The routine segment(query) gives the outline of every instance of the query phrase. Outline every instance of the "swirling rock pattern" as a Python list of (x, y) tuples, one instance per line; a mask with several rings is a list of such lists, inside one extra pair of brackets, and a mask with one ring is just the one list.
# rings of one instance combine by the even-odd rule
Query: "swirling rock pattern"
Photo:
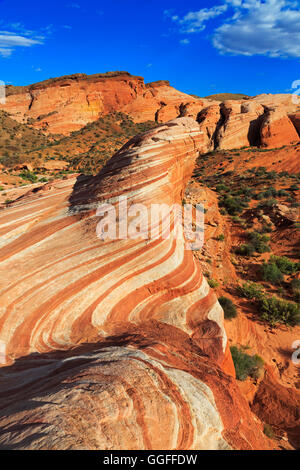
[(171, 218), (171, 234), (164, 240), (161, 231), (156, 239), (134, 239), (100, 240), (96, 235), (97, 222), (96, 209), (103, 200), (115, 204), (119, 196), (127, 196), (129, 204), (142, 202), (148, 209), (153, 202), (170, 204), (181, 203), (185, 184), (192, 171), (194, 161), (203, 145), (203, 135), (197, 122), (189, 118), (180, 118), (129, 141), (97, 176), (45, 185), (40, 191), (34, 191), (13, 204), (1, 214), (0, 285), (0, 340), (6, 344), (7, 365), (1, 369), (0, 419), (0, 443), (4, 448), (63, 449), (181, 449), (268, 448), (269, 444), (235, 385), (233, 366), (227, 343), (222, 310), (201, 272), (192, 252), (185, 249), (185, 239), (175, 237), (175, 221)]

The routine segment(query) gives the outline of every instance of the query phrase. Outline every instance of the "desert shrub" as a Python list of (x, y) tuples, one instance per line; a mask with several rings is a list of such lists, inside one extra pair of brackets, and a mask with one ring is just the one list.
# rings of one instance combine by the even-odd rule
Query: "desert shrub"
[(266, 224), (264, 225), (263, 225), (260, 232), (263, 234), (266, 233), (268, 233), (272, 232), (272, 226), (270, 224)]
[(208, 281), (207, 281), (209, 285), (211, 288), (215, 288), (219, 286), (219, 282), (216, 280), (212, 279), (208, 279)]
[(230, 188), (224, 184), (222, 183), (218, 184), (216, 187), (216, 191), (219, 192), (229, 192), (230, 190)]
[(224, 207), (229, 215), (238, 215), (247, 207), (248, 207), (247, 203), (239, 197), (235, 197), (231, 196), (227, 195), (229, 196), (224, 197), (222, 201), (221, 202), (221, 206)]
[(300, 279), (293, 279), (290, 284), (291, 287), (293, 291), (296, 290), (300, 290)]
[(259, 198), (258, 199), (268, 198), (275, 197), (277, 194), (277, 190), (273, 187), (271, 187), (266, 190), (258, 194)]
[(259, 313), (261, 318), (269, 323), (273, 326), (277, 324), (284, 324), (292, 326), (299, 324), (300, 320), (300, 305), (296, 304), (296, 303), (283, 300), (273, 296), (271, 297), (264, 297), (260, 300), (259, 309)]
[(251, 256), (254, 254), (255, 250), (254, 246), (251, 244), (243, 244), (241, 245), (235, 249), (235, 253), (242, 256)]
[(28, 170), (22, 171), (19, 175), (22, 179), (30, 181), (33, 183), (37, 181), (38, 179), (37, 175), (34, 173)]
[(242, 284), (242, 286), (239, 285), (237, 289), (240, 296), (250, 299), (259, 300), (263, 298), (264, 294), (264, 287), (259, 284), (252, 282), (247, 282)]
[(255, 232), (249, 232), (248, 235), (249, 240), (250, 238), (251, 243), (254, 247), (255, 251), (259, 253), (269, 252), (270, 250), (268, 243), (270, 239), (267, 235), (254, 231)]
[(217, 236), (216, 239), (218, 241), (224, 241), (225, 239), (225, 235), (223, 234), (221, 234)]
[(300, 303), (300, 279), (293, 279), (290, 284), (291, 289), (293, 294), (294, 300), (295, 302)]
[(263, 431), (265, 435), (271, 439), (275, 438), (274, 437), (274, 433), (273, 429), (269, 424), (265, 424), (264, 427)]
[(251, 356), (246, 353), (240, 348), (233, 346), (230, 348), (231, 352), (233, 361), (235, 366), (236, 376), (238, 380), (243, 381), (247, 379), (247, 377), (257, 378), (260, 376), (263, 366), (264, 362), (260, 356), (256, 355)]
[(269, 199), (266, 199), (266, 200), (259, 203), (257, 207), (258, 208), (265, 208), (272, 207), (277, 204), (277, 200), (273, 198)]
[(289, 194), (286, 190), (282, 189), (280, 189), (277, 193), (278, 196), (280, 197), (284, 197), (289, 195)]
[(275, 263), (276, 265), (283, 274), (292, 274), (300, 270), (300, 263), (296, 263), (292, 261), (288, 258), (286, 257), (282, 257), (273, 255), (270, 259), (272, 263)]
[(243, 219), (241, 217), (237, 216), (232, 216), (232, 219), (234, 222), (241, 223), (243, 222)]
[(218, 299), (221, 306), (222, 306), (224, 313), (224, 317), (227, 319), (231, 319), (237, 317), (237, 310), (231, 299), (223, 296)]
[(261, 268), (262, 276), (262, 277), (265, 282), (269, 282), (272, 284), (279, 284), (283, 281), (283, 277), (282, 273), (278, 267), (275, 263), (270, 262), (268, 263), (264, 263)]

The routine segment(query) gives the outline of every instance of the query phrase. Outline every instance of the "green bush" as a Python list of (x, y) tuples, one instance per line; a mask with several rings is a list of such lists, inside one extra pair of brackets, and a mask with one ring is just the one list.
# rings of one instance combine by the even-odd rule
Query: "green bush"
[(273, 296), (271, 297), (264, 297), (260, 300), (259, 309), (259, 313), (261, 318), (269, 323), (273, 326), (277, 324), (284, 324), (292, 326), (299, 324), (300, 320), (300, 305), (295, 303), (279, 299)]
[(259, 232), (254, 231), (248, 233), (248, 237), (254, 247), (256, 252), (261, 253), (269, 252), (270, 250), (268, 243), (270, 239), (267, 235), (259, 233)]
[(262, 226), (261, 231), (262, 234), (267, 233), (273, 232), (271, 231), (273, 230), (271, 225), (267, 224), (266, 224)]
[(264, 288), (259, 284), (252, 282), (247, 282), (242, 284), (242, 286), (239, 285), (237, 289), (240, 296), (244, 297), (251, 300), (259, 300), (263, 298), (264, 294)]
[(274, 433), (273, 429), (269, 424), (265, 424), (264, 426), (264, 430), (263, 431), (265, 435), (271, 439), (275, 438), (274, 437)]
[(229, 187), (224, 184), (221, 183), (216, 186), (216, 191), (219, 192), (227, 192), (231, 189)]
[(238, 247), (235, 249), (235, 253), (242, 256), (251, 256), (254, 254), (255, 250), (254, 246), (251, 244), (242, 244), (242, 245)]
[(265, 282), (269, 282), (272, 284), (279, 284), (283, 281), (283, 277), (282, 273), (278, 267), (275, 263), (270, 262), (268, 263), (264, 263), (261, 268), (262, 276), (262, 277)]
[(247, 354), (241, 349), (236, 346), (233, 346), (230, 348), (231, 352), (233, 361), (235, 366), (236, 376), (238, 380), (242, 381), (246, 380), (249, 376), (256, 379), (260, 376), (263, 367), (264, 361), (260, 356), (256, 355), (251, 356)]
[(294, 299), (295, 302), (300, 303), (300, 279), (293, 279), (290, 284), (292, 291)]
[(220, 204), (223, 208), (224, 206), (229, 215), (239, 215), (248, 205), (239, 197), (228, 196), (224, 197)]
[(230, 319), (238, 317), (237, 316), (237, 310), (231, 299), (223, 296), (218, 299), (220, 304), (222, 307), (224, 312), (224, 316), (226, 319)]
[(37, 175), (34, 173), (28, 170), (26, 170), (19, 174), (19, 175), (22, 179), (30, 181), (33, 183), (37, 181), (38, 179)]
[(216, 239), (218, 241), (224, 241), (225, 239), (225, 235), (223, 234), (221, 234), (217, 236)]
[(257, 208), (267, 208), (272, 207), (277, 204), (277, 200), (273, 198), (260, 202), (257, 206)]
[(300, 279), (293, 279), (290, 284), (293, 291), (298, 290), (300, 290)]
[(207, 281), (209, 285), (211, 288), (215, 288), (219, 286), (219, 282), (218, 281), (213, 279), (210, 279)]
[(279, 270), (284, 274), (292, 274), (300, 270), (300, 263), (295, 263), (288, 258), (286, 257), (281, 257), (273, 255), (270, 259), (271, 263), (275, 263)]

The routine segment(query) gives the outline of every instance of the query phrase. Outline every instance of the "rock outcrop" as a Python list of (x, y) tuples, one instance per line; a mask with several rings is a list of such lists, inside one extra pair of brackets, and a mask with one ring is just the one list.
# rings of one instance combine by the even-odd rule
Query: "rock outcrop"
[(136, 122), (155, 121), (160, 122), (167, 121), (178, 116), (180, 104), (188, 102), (197, 100), (196, 99), (173, 88), (165, 81), (156, 82), (145, 85), (143, 78), (130, 75), (126, 72), (117, 72), (113, 74), (100, 74), (89, 76), (80, 74), (49, 80), (25, 87), (7, 87), (6, 105), (0, 105), (1, 109), (6, 110), (16, 121), (28, 123), (34, 127), (53, 134), (63, 134), (67, 135), (71, 132), (79, 129), (103, 115), (114, 112), (122, 112), (129, 115)]
[(285, 110), (281, 109), (277, 107), (271, 107), (273, 108), (268, 108), (263, 118), (260, 133), (261, 147), (276, 148), (281, 147), (285, 145), (293, 144), (299, 141), (299, 136), (297, 131), (292, 122), (289, 118)]
[[(100, 203), (109, 202), (116, 208), (119, 196), (127, 196), (128, 206), (142, 203), (149, 213), (152, 203), (181, 204), (184, 187), (193, 169), (194, 161), (203, 145), (203, 135), (197, 122), (188, 118), (180, 118), (129, 141), (110, 161), (96, 177), (83, 177), (45, 185), (39, 192), (35, 189), (2, 212), (0, 229), (1, 241), (0, 258), (1, 264), (0, 339), (5, 346), (6, 367), (1, 368), (0, 419), (0, 446), (11, 449), (268, 449), (269, 442), (262, 432), (262, 425), (251, 413), (232, 376), (234, 372), (223, 322), (223, 312), (213, 292), (209, 287), (192, 252), (186, 249), (184, 237), (176, 236), (176, 230), (183, 231), (172, 214), (170, 235), (165, 238), (163, 225), (150, 224), (157, 229), (156, 237), (144, 240), (143, 235), (128, 239), (119, 235), (102, 241), (96, 236), (99, 220), (96, 211)], [(124, 222), (124, 213), (118, 215), (118, 230)]]
[(299, 136), (300, 136), (300, 113), (298, 112), (299, 113), (290, 114), (289, 117), (290, 119), (297, 131)]
[(202, 123), (206, 136), (206, 150), (240, 148), (246, 146), (261, 146), (270, 148), (290, 144), (299, 140), (298, 105), (293, 102), (293, 95), (285, 94), (272, 95), (264, 94), (253, 98), (221, 102), (210, 99), (200, 98), (175, 90), (167, 81), (159, 81), (145, 84), (142, 77), (133, 76), (127, 72), (111, 72), (106, 74), (85, 75), (77, 74), (53, 79), (23, 87), (8, 86), (6, 103), (0, 105), (0, 109), (8, 112), (13, 119), (42, 131), (46, 134), (61, 134), (68, 135), (107, 114), (119, 112), (129, 116), (136, 123), (151, 121), (161, 123), (180, 117), (190, 117)]
[(250, 101), (240, 103), (236, 101), (227, 101), (221, 104), (221, 113), (223, 120), (218, 131), (217, 140), (217, 148), (222, 149), (227, 149), (240, 148), (246, 146), (258, 146), (260, 143), (260, 133), (261, 117), (264, 113), (264, 109), (261, 104)]

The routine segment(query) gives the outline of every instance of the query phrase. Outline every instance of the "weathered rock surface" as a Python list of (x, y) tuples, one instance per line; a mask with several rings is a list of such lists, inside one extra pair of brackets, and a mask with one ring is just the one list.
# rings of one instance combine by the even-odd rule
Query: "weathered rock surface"
[(154, 121), (162, 123), (178, 117), (192, 117), (201, 123), (206, 137), (204, 141), (206, 150), (239, 148), (246, 146), (261, 146), (270, 148), (289, 144), (299, 140), (299, 126), (297, 114), (299, 106), (293, 102), (293, 96), (289, 94), (270, 95), (264, 94), (254, 98), (237, 101), (227, 101), (223, 103), (204, 98), (200, 99), (176, 90), (166, 80), (145, 84), (142, 77), (133, 76), (126, 72), (113, 72), (106, 74), (89, 75), (79, 74), (52, 79), (25, 87), (7, 87), (7, 95), (6, 104), (0, 105), (0, 109), (7, 111), (17, 121), (28, 124), (47, 133), (67, 135), (77, 130), (107, 114), (115, 112), (121, 112), (128, 115), (136, 122)]
[(294, 448), (299, 449), (300, 447), (300, 395), (298, 389), (284, 387), (278, 383), (270, 367), (268, 368), (263, 381), (261, 382), (252, 405), (253, 411), (266, 423), (272, 426), (276, 430), (285, 427), (289, 441), (293, 444)]
[(263, 106), (252, 101), (241, 103), (234, 101), (227, 101), (221, 104), (221, 114), (223, 117), (223, 121), (218, 131), (217, 140), (217, 145), (219, 149), (229, 149), (238, 148), (246, 146), (258, 146), (260, 143), (260, 129), (261, 121), (260, 117), (264, 114), (264, 110)]
[(285, 145), (289, 145), (295, 143), (299, 141), (299, 136), (297, 131), (292, 122), (289, 118), (285, 110), (277, 107), (271, 107), (273, 108), (268, 108), (263, 118), (262, 124), (260, 132), (261, 136), (261, 146), (264, 147), (274, 148), (281, 147)]
[(88, 123), (94, 121), (103, 115), (113, 112), (122, 112), (129, 115), (136, 122), (142, 122), (150, 120), (159, 122), (171, 120), (179, 115), (180, 104), (196, 100), (190, 96), (174, 89), (165, 81), (156, 82), (145, 85), (143, 78), (134, 76), (124, 71), (107, 76), (103, 75), (85, 76), (80, 74), (47, 81), (25, 87), (8, 87), (6, 104), (0, 107), (10, 113), (13, 118), (21, 122), (27, 122), (37, 128), (50, 133), (66, 134), (79, 129)]
[(300, 136), (300, 113), (298, 112), (299, 113), (290, 114), (289, 117), (290, 119), (297, 131), (299, 136)]
[[(171, 217), (171, 232), (169, 238), (164, 238), (160, 227), (157, 238), (146, 240), (141, 237), (134, 239), (101, 240), (95, 235), (99, 219), (95, 211), (102, 201), (116, 205), (118, 196), (127, 196), (129, 203), (142, 203), (149, 209), (153, 202), (170, 204), (181, 203), (184, 187), (193, 169), (193, 163), (203, 143), (203, 136), (196, 122), (188, 118), (181, 118), (131, 140), (117, 153), (96, 178), (86, 177), (46, 185), (39, 191), (34, 190), (2, 212), (0, 230), (1, 241), (0, 258), (0, 339), (6, 346), (6, 367), (1, 368), (0, 417), (0, 446), (11, 449), (257, 449), (269, 448), (269, 442), (263, 434), (261, 423), (253, 417), (232, 376), (234, 372), (223, 322), (223, 312), (213, 292), (209, 287), (192, 252), (186, 249), (183, 237), (175, 237), (175, 220)], [(119, 228), (123, 221), (122, 216), (117, 219)]]

